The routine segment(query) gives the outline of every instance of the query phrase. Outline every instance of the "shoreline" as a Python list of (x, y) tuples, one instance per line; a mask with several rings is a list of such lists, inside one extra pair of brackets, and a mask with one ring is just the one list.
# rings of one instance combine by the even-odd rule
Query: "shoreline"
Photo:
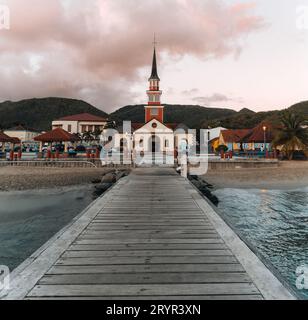
[(308, 187), (308, 162), (287, 161), (279, 163), (279, 167), (275, 168), (246, 168), (230, 170), (210, 171), (202, 177), (205, 181), (213, 186), (214, 190), (221, 189), (257, 189), (280, 190), (296, 190)]
[(47, 189), (51, 189), (76, 186), (89, 185), (91, 184), (92, 180), (100, 178), (111, 170), (107, 168), (42, 168), (4, 167), (0, 169), (0, 192), (22, 191), (26, 191)]
[[(200, 177), (213, 186), (214, 190), (226, 188), (239, 189), (257, 189), (280, 190), (295, 190), (308, 187), (308, 161), (301, 162), (293, 161), (287, 161), (285, 162), (280, 162), (278, 168), (249, 168), (222, 170), (211, 170), (206, 174)], [(0, 192), (21, 191), (26, 191), (46, 189), (54, 189), (56, 188), (89, 185), (93, 180), (101, 178), (105, 174), (113, 170), (110, 168), (48, 168), (0, 167)]]

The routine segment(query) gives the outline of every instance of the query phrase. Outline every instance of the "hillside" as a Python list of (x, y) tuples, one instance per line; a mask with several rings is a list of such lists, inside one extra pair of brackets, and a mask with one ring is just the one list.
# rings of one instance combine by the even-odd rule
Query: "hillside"
[(296, 104), (292, 106), (287, 109), (278, 111), (278, 110), (274, 111), (262, 112), (254, 112), (248, 109), (244, 109), (233, 115), (225, 118), (211, 121), (202, 121), (202, 127), (206, 128), (208, 125), (212, 127), (221, 126), (232, 129), (252, 128), (256, 126), (263, 121), (265, 121), (278, 124), (280, 121), (282, 113), (287, 110), (300, 115), (308, 120), (308, 101)]
[[(43, 99), (31, 99), (14, 102), (7, 101), (0, 104), (0, 128), (5, 129), (20, 124), (42, 130), (49, 130), (53, 120), (66, 116), (85, 112), (104, 117), (108, 117), (106, 113), (85, 102), (80, 100), (60, 98), (45, 98)], [(257, 125), (264, 120), (278, 123), (281, 115), (282, 111), (256, 112), (245, 108), (238, 112), (230, 109), (211, 108), (194, 105), (165, 105), (165, 122), (170, 123), (184, 123), (189, 127), (194, 129), (222, 126), (228, 128), (251, 128)], [(132, 106), (126, 106), (109, 115), (110, 119), (120, 123), (125, 120), (142, 123), (144, 122), (144, 105), (134, 105)], [(295, 104), (289, 108), (292, 112), (303, 115), (308, 121), (308, 101)]]
[[(167, 123), (182, 123), (186, 124), (189, 128), (200, 128), (201, 124), (206, 120), (210, 121), (211, 120), (222, 119), (229, 116), (235, 115), (238, 113), (235, 111), (230, 109), (208, 108), (200, 106), (190, 105), (165, 105), (165, 117), (164, 121)], [(124, 120), (130, 120), (133, 122), (144, 122), (144, 105), (136, 105), (132, 106), (126, 106), (118, 110), (110, 115), (110, 119), (118, 122), (122, 122)]]
[(7, 101), (0, 104), (0, 128), (5, 129), (20, 124), (40, 130), (49, 130), (51, 127), (51, 122), (56, 119), (69, 115), (81, 113), (89, 113), (100, 116), (107, 117), (106, 113), (85, 102), (80, 100), (60, 98), (45, 98), (41, 99), (31, 99), (15, 102)]

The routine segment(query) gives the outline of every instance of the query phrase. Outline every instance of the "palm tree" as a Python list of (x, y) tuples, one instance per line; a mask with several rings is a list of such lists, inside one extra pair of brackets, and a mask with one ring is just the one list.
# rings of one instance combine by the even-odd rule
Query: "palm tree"
[(292, 160), (294, 152), (299, 149), (306, 152), (308, 145), (308, 129), (305, 125), (305, 119), (298, 115), (287, 111), (282, 114), (281, 121), (282, 126), (279, 129), (278, 127), (276, 136), (273, 141), (273, 146), (276, 147), (283, 146), (282, 151), (285, 153), (289, 160)]
[(79, 133), (76, 134), (76, 135), (78, 138), (80, 143), (82, 144), (84, 139), (83, 134)]
[(91, 131), (87, 131), (83, 133), (83, 140), (87, 142), (93, 141), (93, 135)]
[(98, 128), (97, 129), (96, 127), (94, 132), (92, 132), (92, 134), (95, 140), (99, 141), (101, 135), (103, 131)]

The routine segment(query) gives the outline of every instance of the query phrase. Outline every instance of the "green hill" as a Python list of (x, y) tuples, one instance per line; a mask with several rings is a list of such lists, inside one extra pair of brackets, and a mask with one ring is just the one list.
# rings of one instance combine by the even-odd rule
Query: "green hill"
[(41, 130), (48, 130), (51, 128), (51, 124), (53, 120), (66, 116), (81, 113), (89, 113), (100, 116), (107, 117), (106, 113), (85, 102), (80, 100), (60, 98), (45, 98), (41, 99), (31, 99), (15, 102), (7, 101), (0, 104), (0, 128), (6, 129), (19, 124)]
[(302, 114), (304, 117), (308, 118), (308, 101), (304, 101), (299, 103), (298, 103), (290, 107), (289, 109), (294, 112)]
[(205, 121), (202, 123), (202, 127), (207, 127), (207, 125), (212, 126), (210, 127), (222, 126), (227, 128), (234, 129), (252, 128), (256, 126), (263, 121), (267, 121), (276, 124), (280, 123), (281, 116), (283, 112), (287, 110), (300, 115), (308, 121), (308, 101), (302, 102), (294, 105), (288, 108), (288, 109), (264, 112), (254, 112), (248, 109), (244, 109), (233, 115), (225, 118), (211, 121)]
[[(208, 108), (196, 105), (170, 105), (166, 104), (165, 107), (165, 116), (164, 121), (167, 123), (182, 123), (186, 124), (189, 128), (199, 128), (205, 120), (209, 121), (211, 120), (222, 119), (229, 116), (235, 115), (238, 113), (235, 111), (230, 109)], [(126, 120), (130, 120), (133, 122), (141, 123), (144, 122), (144, 105), (136, 105), (132, 106), (126, 106), (118, 110), (110, 115), (110, 119), (119, 122)]]
[[(41, 99), (31, 99), (14, 102), (7, 101), (0, 104), (0, 128), (5, 129), (20, 124), (42, 130), (49, 130), (53, 120), (66, 116), (81, 113), (89, 113), (104, 117), (108, 117), (106, 113), (87, 103), (80, 100), (60, 98), (45, 98)], [(281, 115), (282, 111), (255, 112), (246, 108), (238, 112), (231, 109), (210, 108), (197, 105), (165, 105), (165, 123), (184, 123), (189, 127), (194, 129), (222, 126), (228, 128), (251, 128), (265, 120), (278, 123)], [(144, 105), (133, 105), (131, 106), (126, 106), (109, 115), (110, 119), (120, 123), (125, 120), (142, 123), (144, 122)], [(294, 105), (289, 108), (292, 112), (303, 115), (308, 121), (308, 100)]]

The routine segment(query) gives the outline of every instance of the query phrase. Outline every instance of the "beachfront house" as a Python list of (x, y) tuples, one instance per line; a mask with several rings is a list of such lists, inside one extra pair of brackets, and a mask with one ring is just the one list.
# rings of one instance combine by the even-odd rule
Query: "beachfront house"
[(32, 143), (34, 142), (34, 138), (41, 134), (41, 133), (39, 130), (31, 128), (26, 127), (22, 125), (18, 125), (18, 126), (13, 127), (4, 131), (5, 134), (11, 137), (15, 137), (19, 139), (22, 143)]
[(215, 150), (218, 148), (219, 144), (219, 139), (221, 131), (226, 130), (228, 129), (221, 127), (215, 127), (217, 128), (212, 128), (206, 129), (206, 136), (208, 141), (209, 153), (215, 153)]
[(60, 128), (72, 134), (83, 134), (87, 132), (103, 131), (104, 128), (108, 121), (108, 119), (98, 116), (87, 113), (82, 113), (84, 114), (79, 114), (75, 115), (67, 116), (52, 122), (52, 129)]
[(219, 146), (224, 145), (228, 148), (228, 151), (236, 151), (234, 152), (248, 150), (246, 149), (252, 150), (253, 146), (248, 144), (246, 139), (245, 138), (251, 133), (251, 129), (237, 129), (235, 130), (232, 129), (228, 130), (222, 130), (219, 137), (219, 141), (218, 144)]
[(241, 152), (257, 151), (264, 152), (265, 150), (270, 151), (271, 149), (271, 144), (273, 140), (274, 134), (274, 129), (272, 125), (268, 123), (262, 123), (252, 129), (240, 129), (222, 130), (219, 137), (219, 145), (225, 145), (228, 149), (228, 151)]

